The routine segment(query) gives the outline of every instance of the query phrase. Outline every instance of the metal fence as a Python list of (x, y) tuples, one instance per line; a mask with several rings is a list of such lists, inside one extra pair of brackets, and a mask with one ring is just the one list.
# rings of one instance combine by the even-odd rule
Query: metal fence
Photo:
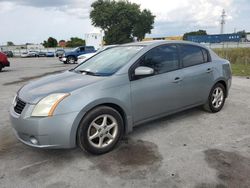
[[(222, 49), (239, 48), (250, 48), (250, 42), (226, 42), (222, 43), (200, 43), (210, 48), (215, 49)], [(15, 49), (6, 47), (5, 46), (4, 51), (12, 51), (14, 55), (14, 56), (18, 57), (21, 56), (22, 53), (30, 51), (48, 52), (54, 52), (58, 49), (63, 49), (61, 48), (51, 48), (33, 49)], [(64, 48), (65, 51), (69, 51), (73, 49), (74, 48)]]
[[(14, 56), (16, 57), (20, 57), (22, 53), (30, 51), (46, 52), (51, 52), (55, 53), (56, 50), (60, 48), (45, 48), (43, 49), (34, 49), (36, 50), (32, 49), (19, 49), (9, 50), (12, 51)], [(65, 51), (69, 51), (74, 49), (73, 48), (64, 48)], [(7, 51), (8, 51), (8, 49), (4, 49)]]
[(206, 46), (210, 48), (214, 48), (212, 49), (216, 48), (220, 49), (227, 48), (250, 48), (250, 42), (225, 42), (223, 43), (202, 43)]

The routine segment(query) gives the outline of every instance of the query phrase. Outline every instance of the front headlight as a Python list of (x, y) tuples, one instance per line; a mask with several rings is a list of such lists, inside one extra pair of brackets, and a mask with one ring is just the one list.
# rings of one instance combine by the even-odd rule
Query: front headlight
[(16, 101), (17, 95), (16, 93), (13, 99), (12, 104), (14, 106), (16, 106)]
[(48, 96), (39, 101), (39, 102), (35, 107), (32, 113), (32, 116), (39, 117), (53, 116), (53, 114), (56, 108), (61, 101), (66, 97), (70, 95), (71, 94), (65, 93), (56, 93), (54, 94), (48, 95)]

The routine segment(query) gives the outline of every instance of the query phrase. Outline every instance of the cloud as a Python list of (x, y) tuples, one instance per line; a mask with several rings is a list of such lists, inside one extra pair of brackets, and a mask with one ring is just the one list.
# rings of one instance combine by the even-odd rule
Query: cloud
[(228, 0), (173, 0), (175, 1), (164, 0), (166, 1), (158, 0), (144, 2), (144, 0), (132, 0), (133, 2), (141, 4), (141, 7), (144, 8), (150, 9), (156, 16), (155, 24), (155, 28), (152, 33), (157, 33), (160, 35), (164, 33), (175, 34), (176, 33), (182, 34), (188, 31), (200, 29), (215, 29), (219, 27), (220, 17), (222, 10), (225, 9), (227, 14), (227, 20), (232, 20), (234, 16), (236, 10), (233, 5), (238, 1)]
[[(100, 30), (91, 26), (91, 21), (89, 18), (89, 14), (91, 10), (91, 3), (96, 0), (0, 0), (0, 16), (4, 26), (0, 31), (0, 43), (11, 40), (19, 42), (39, 42), (47, 37), (52, 36), (62, 39), (66, 39), (72, 36), (76, 36), (83, 37), (85, 32), (86, 33)], [(225, 31), (228, 33), (235, 31), (233, 29), (250, 31), (249, 19), (250, 15), (250, 5), (249, 0), (128, 0), (135, 3), (141, 4), (141, 8), (145, 8), (151, 10), (156, 17), (154, 27), (151, 34), (147, 36), (159, 37), (175, 35), (181, 35), (187, 32), (201, 29), (205, 29), (209, 33), (218, 33), (220, 29), (220, 16), (223, 8), (227, 13)]]
[(10, 1), (4, 0), (0, 0), (0, 8), (1, 6), (0, 13), (3, 5), (6, 13), (9, 10), (11, 10), (7, 8), (10, 7), (13, 9), (16, 6), (26, 6), (43, 9), (50, 9), (51, 11), (56, 10), (58, 10), (71, 16), (75, 16), (82, 19), (88, 19), (89, 17), (90, 8), (91, 4), (94, 0), (14, 0)]
[(39, 7), (37, 8), (46, 7), (55, 7), (67, 5), (72, 1), (68, 0), (10, 0), (12, 1), (4, 0), (0, 0), (0, 4), (2, 2), (7, 2), (11, 3), (10, 2), (14, 4), (26, 6)]

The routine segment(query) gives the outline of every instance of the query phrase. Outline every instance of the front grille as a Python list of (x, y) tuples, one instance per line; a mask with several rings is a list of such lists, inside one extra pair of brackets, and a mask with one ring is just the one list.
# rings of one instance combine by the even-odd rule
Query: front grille
[(14, 108), (14, 111), (19, 114), (21, 114), (26, 104), (26, 103), (21, 100), (22, 99), (17, 98), (16, 100), (16, 104)]

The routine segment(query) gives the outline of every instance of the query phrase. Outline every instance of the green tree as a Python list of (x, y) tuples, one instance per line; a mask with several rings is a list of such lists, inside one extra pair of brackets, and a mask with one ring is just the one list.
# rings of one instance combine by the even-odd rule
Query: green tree
[(186, 33), (183, 35), (183, 40), (187, 40), (187, 36), (196, 35), (207, 35), (207, 34), (206, 30), (197, 30), (199, 31), (194, 31)]
[(58, 43), (56, 39), (52, 37), (49, 37), (48, 40), (43, 42), (43, 46), (46, 47), (57, 47)]
[(8, 41), (7, 44), (7, 46), (14, 46), (14, 43), (12, 41)]
[(77, 37), (73, 37), (68, 41), (66, 43), (66, 47), (72, 47), (85, 46), (85, 40), (82, 39)]
[(145, 36), (146, 33), (150, 33), (153, 26), (155, 17), (150, 11), (145, 9), (141, 11), (140, 9), (140, 5), (126, 1), (102, 0), (98, 0), (91, 5), (92, 9), (91, 14), (90, 12), (90, 17), (94, 26), (99, 27), (103, 30), (105, 35), (104, 38), (106, 44), (118, 44), (125, 43), (133, 41), (133, 37), (137, 37), (138, 40), (142, 40)]

